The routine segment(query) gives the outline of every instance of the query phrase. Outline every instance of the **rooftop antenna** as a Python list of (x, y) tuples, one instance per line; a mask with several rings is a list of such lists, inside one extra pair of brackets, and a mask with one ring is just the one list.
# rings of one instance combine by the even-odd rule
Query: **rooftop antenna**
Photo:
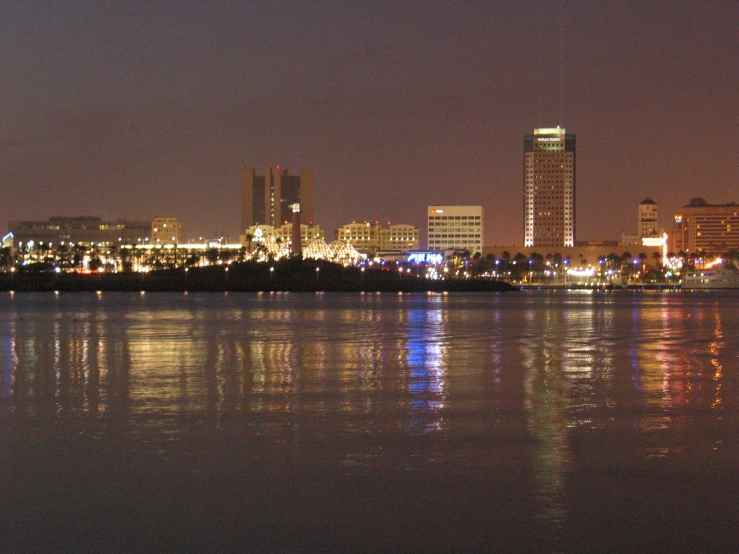
[(559, 96), (559, 103), (560, 113), (559, 115), (560, 125), (564, 126), (564, 37), (565, 33), (564, 14), (564, 6), (562, 0), (560, 0), (559, 7), (560, 32), (559, 51), (559, 68), (560, 72), (559, 75), (560, 79)]
[(542, 66), (543, 64), (542, 57), (544, 49), (543, 33), (538, 33), (539, 41), (539, 46), (537, 50), (536, 79), (536, 119), (534, 127), (540, 126), (541, 122), (542, 92)]

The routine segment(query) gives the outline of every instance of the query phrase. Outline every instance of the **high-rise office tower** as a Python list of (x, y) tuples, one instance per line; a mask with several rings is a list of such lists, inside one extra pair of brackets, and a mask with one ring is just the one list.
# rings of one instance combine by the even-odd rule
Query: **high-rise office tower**
[(242, 173), (242, 199), (241, 232), (254, 225), (260, 224), (271, 225), (275, 227), (281, 226), (284, 222), (292, 220), (292, 204), (300, 204), (301, 220), (306, 223), (312, 223), (314, 218), (314, 178), (313, 169), (305, 168), (301, 169), (298, 175), (290, 175), (288, 170), (278, 167), (272, 168), (266, 168), (263, 176), (256, 176), (254, 168), (243, 168)]
[(575, 165), (576, 139), (574, 134), (566, 134), (565, 129), (557, 127), (535, 129), (533, 134), (524, 136), (524, 247), (571, 247), (575, 245)]

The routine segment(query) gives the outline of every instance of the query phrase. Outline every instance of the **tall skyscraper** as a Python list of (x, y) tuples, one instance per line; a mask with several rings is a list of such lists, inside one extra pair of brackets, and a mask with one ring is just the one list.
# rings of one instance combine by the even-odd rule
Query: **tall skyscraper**
[(524, 136), (524, 247), (571, 247), (575, 245), (575, 166), (576, 138), (574, 134), (566, 134), (565, 129), (557, 127), (535, 129), (533, 134)]
[(256, 176), (254, 168), (243, 168), (242, 173), (242, 200), (241, 233), (253, 225), (262, 224), (280, 227), (284, 222), (292, 220), (292, 204), (300, 203), (301, 219), (304, 223), (312, 223), (314, 219), (314, 178), (313, 169), (305, 168), (301, 169), (298, 176), (290, 175), (288, 170), (278, 167), (272, 168), (266, 168), (263, 176)]

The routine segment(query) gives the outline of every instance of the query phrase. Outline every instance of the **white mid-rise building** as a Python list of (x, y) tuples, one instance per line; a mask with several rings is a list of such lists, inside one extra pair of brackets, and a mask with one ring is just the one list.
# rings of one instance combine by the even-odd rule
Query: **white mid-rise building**
[(428, 250), (440, 251), (449, 250), (462, 251), (466, 250), (473, 254), (477, 252), (482, 252), (484, 235), (483, 220), (483, 206), (429, 206), (427, 216), (428, 228)]

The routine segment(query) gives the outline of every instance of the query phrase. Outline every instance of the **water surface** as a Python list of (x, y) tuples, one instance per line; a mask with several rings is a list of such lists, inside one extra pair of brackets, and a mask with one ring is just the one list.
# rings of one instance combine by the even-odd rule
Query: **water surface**
[(145, 551), (468, 550), (541, 551), (735, 551), (739, 549), (738, 423), (739, 295), (735, 293), (524, 292), (508, 294), (253, 294), (7, 293), (0, 296), (0, 538), (9, 550)]

